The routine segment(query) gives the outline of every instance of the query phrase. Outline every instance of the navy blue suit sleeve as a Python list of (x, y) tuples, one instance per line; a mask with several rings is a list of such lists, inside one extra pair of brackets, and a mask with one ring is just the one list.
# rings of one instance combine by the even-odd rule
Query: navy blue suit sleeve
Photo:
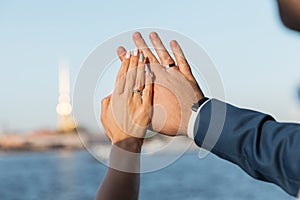
[[(245, 109), (241, 109), (214, 99), (206, 103), (202, 108), (196, 120), (194, 131), (196, 133), (195, 142), (199, 147), (209, 146), (211, 144), (204, 144), (205, 139), (208, 135), (209, 129), (214, 127), (220, 121), (212, 119), (212, 104), (226, 108), (224, 125), (216, 143), (212, 147), (211, 151), (218, 156), (236, 164), (251, 176), (257, 179), (277, 184), (279, 186), (292, 196), (297, 196), (300, 186), (300, 124), (284, 123), (277, 123), (271, 116), (261, 113)], [(219, 111), (214, 110), (217, 117)]]

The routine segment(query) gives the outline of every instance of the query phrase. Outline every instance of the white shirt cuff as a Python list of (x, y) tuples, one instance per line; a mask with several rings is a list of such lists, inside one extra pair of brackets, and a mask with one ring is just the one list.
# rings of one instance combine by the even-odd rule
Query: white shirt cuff
[(195, 136), (194, 129), (196, 120), (199, 113), (201, 109), (210, 99), (209, 99), (203, 103), (198, 109), (197, 112), (194, 112), (193, 109), (189, 120), (187, 131), (187, 133), (188, 137), (192, 139), (193, 141)]

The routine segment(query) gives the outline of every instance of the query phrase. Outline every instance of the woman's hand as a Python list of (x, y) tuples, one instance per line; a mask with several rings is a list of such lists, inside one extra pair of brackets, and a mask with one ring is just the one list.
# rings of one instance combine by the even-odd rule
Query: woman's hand
[(102, 107), (101, 120), (108, 136), (111, 140), (113, 144), (118, 146), (123, 149), (136, 152), (139, 151), (143, 142), (143, 138), (151, 120), (152, 97), (153, 91), (152, 76), (148, 69), (146, 74), (145, 71), (146, 62), (142, 53), (140, 54), (136, 49), (133, 54), (127, 53), (122, 62), (120, 70), (118, 74), (114, 90), (112, 94), (102, 100)]
[(139, 173), (140, 169), (140, 153), (144, 135), (150, 123), (151, 119), (152, 96), (153, 92), (152, 76), (149, 71), (145, 74), (145, 60), (143, 54), (139, 54), (137, 50), (132, 55), (128, 51), (122, 63), (113, 93), (102, 100), (102, 107), (101, 120), (108, 136), (111, 140), (113, 144), (111, 151), (110, 158), (109, 167), (107, 172), (98, 191), (95, 199), (100, 200), (117, 200), (121, 199), (128, 200), (133, 200), (138, 199), (139, 193), (140, 177)]

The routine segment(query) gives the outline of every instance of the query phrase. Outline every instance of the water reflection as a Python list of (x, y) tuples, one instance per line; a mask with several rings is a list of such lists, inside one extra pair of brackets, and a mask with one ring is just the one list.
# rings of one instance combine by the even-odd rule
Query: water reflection
[[(26, 200), (39, 199), (48, 200), (69, 200), (94, 199), (94, 196), (105, 173), (106, 167), (102, 165), (98, 162), (85, 151), (67, 151), (59, 152), (29, 153), (11, 153), (2, 155), (0, 165), (0, 200)], [(274, 185), (262, 183), (251, 178), (237, 167), (212, 155), (202, 160), (198, 160), (197, 152), (186, 154), (173, 164), (161, 170), (141, 175), (141, 192), (140, 199), (144, 200), (161, 199), (172, 199), (176, 200), (189, 199), (228, 199), (232, 200), (239, 199), (257, 199), (290, 200), (294, 199), (286, 194), (280, 189)], [(166, 155), (157, 155), (158, 160), (165, 159)]]

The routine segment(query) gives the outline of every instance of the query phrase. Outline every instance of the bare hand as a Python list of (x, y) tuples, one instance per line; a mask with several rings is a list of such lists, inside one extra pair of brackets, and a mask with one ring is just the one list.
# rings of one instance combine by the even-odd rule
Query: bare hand
[(152, 77), (149, 73), (145, 75), (145, 59), (141, 53), (140, 57), (137, 51), (132, 55), (128, 54), (123, 60), (120, 70), (118, 74), (114, 90), (112, 94), (102, 100), (102, 107), (101, 120), (108, 136), (111, 140), (113, 144), (122, 144), (122, 141), (131, 141), (139, 147), (143, 144), (143, 138), (151, 120), (150, 110), (152, 106), (152, 89), (153, 91)]
[[(136, 32), (133, 36), (133, 39), (136, 45), (144, 54), (149, 60), (151, 64), (151, 69), (153, 72), (155, 77), (154, 86), (153, 103), (154, 107), (153, 106), (152, 130), (159, 132), (166, 135), (174, 136), (178, 134), (181, 135), (186, 135), (188, 123), (191, 113), (191, 108), (194, 103), (203, 98), (203, 94), (196, 81), (192, 73), (189, 65), (178, 43), (174, 40), (169, 43), (176, 60), (177, 65), (168, 69), (165, 68), (166, 65), (175, 64), (175, 62), (164, 46), (158, 35), (154, 32), (150, 34), (150, 39), (156, 51), (160, 61), (157, 59), (148, 47), (140, 33)], [(123, 60), (126, 51), (124, 47), (119, 47), (117, 52), (121, 60)]]

